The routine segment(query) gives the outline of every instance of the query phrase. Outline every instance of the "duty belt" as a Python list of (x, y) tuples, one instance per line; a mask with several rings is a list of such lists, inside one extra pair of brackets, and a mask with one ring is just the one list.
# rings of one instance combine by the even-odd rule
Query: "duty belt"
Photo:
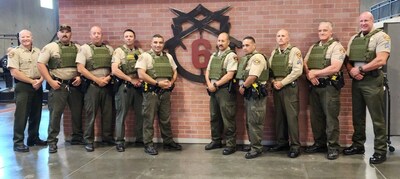
[(167, 89), (163, 89), (154, 85), (146, 84), (145, 85), (143, 90), (146, 94), (146, 92), (153, 92), (159, 94), (163, 94), (165, 92), (171, 92), (175, 86), (174, 84), (171, 88)]
[(143, 85), (142, 83), (140, 86), (136, 87), (129, 81), (122, 80), (122, 84), (126, 85), (126, 87), (130, 88), (134, 87), (133, 88), (137, 89), (141, 89)]
[(328, 86), (328, 85), (332, 85), (332, 81), (330, 79), (326, 78), (327, 79), (323, 78), (320, 78), (318, 79), (319, 83), (320, 84), (313, 86), (319, 88), (324, 88)]
[(273, 83), (271, 83), (271, 86), (273, 90), (278, 91), (279, 91), (288, 87), (292, 87), (293, 88), (297, 86), (297, 79), (292, 82), (284, 86), (279, 90), (278, 90), (273, 87)]
[(74, 80), (74, 78), (69, 80), (63, 80), (59, 78), (55, 77), (53, 79), (63, 84), (67, 84), (68, 85), (72, 84), (72, 83)]
[[(19, 80), (15, 78), (14, 77), (14, 82), (17, 83), (21, 82), (24, 83), (26, 82), (24, 82)], [(39, 80), (41, 78), (31, 78), (34, 80)], [(28, 84), (30, 83), (25, 83)]]
[(376, 69), (371, 71), (365, 72), (361, 75), (367, 76), (370, 76), (375, 77), (379, 76), (379, 73), (383, 70), (379, 69)]

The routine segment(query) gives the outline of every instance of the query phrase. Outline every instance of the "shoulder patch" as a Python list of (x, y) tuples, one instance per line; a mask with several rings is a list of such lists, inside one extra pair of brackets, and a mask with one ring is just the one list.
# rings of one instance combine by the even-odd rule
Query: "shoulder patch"
[(390, 36), (386, 34), (384, 34), (383, 38), (385, 39), (383, 40), (390, 41)]
[(301, 52), (297, 52), (296, 54), (297, 58), (299, 58), (300, 60), (301, 56)]
[(10, 52), (7, 54), (9, 58), (13, 58), (15, 54), (14, 52)]
[(234, 58), (235, 61), (238, 61), (238, 57), (236, 55)]
[(256, 59), (253, 61), (255, 65), (259, 65), (260, 64), (260, 60), (258, 59)]
[(115, 50), (113, 53), (113, 55), (116, 55), (117, 54)]
[(341, 54), (345, 54), (346, 53), (344, 48), (342, 47), (341, 46), (340, 52)]

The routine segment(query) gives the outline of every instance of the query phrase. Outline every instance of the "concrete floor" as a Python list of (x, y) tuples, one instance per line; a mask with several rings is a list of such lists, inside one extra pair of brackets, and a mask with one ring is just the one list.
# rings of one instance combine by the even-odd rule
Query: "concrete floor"
[[(60, 141), (58, 145), (58, 153), (49, 155), (47, 147), (31, 147), (29, 153), (18, 153), (13, 151), (12, 137), (14, 104), (0, 104), (0, 178), (12, 179), (19, 178), (37, 178), (41, 179), (52, 178), (94, 178), (98, 179), (103, 178), (271, 178), (275, 179), (302, 178), (337, 178), (344, 179), (366, 178), (370, 179), (379, 178), (399, 178), (400, 172), (400, 155), (398, 151), (388, 154), (388, 161), (379, 165), (369, 165), (368, 160), (373, 153), (372, 146), (372, 136), (368, 136), (366, 155), (346, 156), (340, 155), (339, 159), (332, 161), (327, 160), (324, 154), (307, 154), (303, 153), (296, 159), (287, 158), (285, 152), (277, 153), (265, 152), (263, 156), (250, 160), (244, 158), (245, 152), (239, 151), (229, 156), (222, 156), (222, 149), (204, 151), (204, 144), (183, 144), (183, 150), (178, 152), (165, 151), (159, 146), (159, 155), (151, 156), (144, 153), (142, 147), (129, 146), (124, 153), (117, 152), (113, 146), (97, 147), (95, 151), (90, 153), (86, 152), (82, 146), (72, 146), (64, 141), (63, 136), (60, 136)], [(40, 130), (40, 138), (47, 139), (48, 111), (45, 105)], [(400, 137), (392, 137), (393, 144), (400, 152)]]

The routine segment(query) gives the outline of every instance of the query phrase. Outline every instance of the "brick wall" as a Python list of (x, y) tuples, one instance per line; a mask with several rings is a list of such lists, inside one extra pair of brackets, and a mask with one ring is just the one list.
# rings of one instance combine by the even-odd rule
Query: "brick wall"
[[(92, 25), (102, 26), (105, 40), (115, 48), (122, 43), (122, 32), (127, 28), (131, 28), (136, 31), (138, 43), (145, 50), (149, 50), (152, 35), (158, 33), (164, 36), (166, 40), (174, 36), (171, 29), (172, 19), (177, 16), (171, 12), (170, 8), (178, 9), (184, 12), (189, 12), (200, 3), (211, 11), (216, 11), (226, 6), (232, 7), (225, 15), (229, 16), (231, 25), (230, 34), (239, 40), (248, 35), (255, 37), (259, 51), (269, 56), (272, 49), (276, 47), (275, 34), (281, 28), (287, 29), (291, 34), (291, 43), (300, 48), (304, 56), (311, 44), (318, 40), (317, 31), (318, 23), (322, 20), (328, 20), (334, 22), (334, 35), (346, 46), (350, 36), (357, 31), (357, 19), (359, 12), (359, 1), (339, 0), (335, 1), (325, 0), (298, 0), (232, 1), (215, 1), (205, 0), (195, 1), (189, 0), (185, 1), (171, 0), (167, 1), (159, 0), (139, 0), (135, 1), (121, 0), (116, 1), (104, 0), (81, 1), (77, 0), (59, 0), (60, 23), (68, 23), (73, 29), (73, 40), (82, 43), (89, 42), (89, 30)], [(198, 143), (209, 142), (210, 135), (209, 114), (209, 98), (205, 90), (205, 85), (187, 80), (179, 75), (172, 97), (172, 114), (171, 118), (174, 137), (180, 142)], [(351, 82), (346, 75), (346, 85), (341, 94), (340, 133), (340, 143), (345, 146), (351, 143), (352, 126), (351, 117)], [(299, 118), (300, 138), (303, 145), (313, 143), (309, 120), (308, 91), (304, 74), (300, 80), (300, 114)], [(194, 68), (191, 61), (191, 42), (199, 38), (199, 33), (192, 33), (183, 42), (188, 47), (187, 51), (177, 47), (177, 57), (184, 68), (193, 73), (199, 73), (199, 69)], [(268, 106), (264, 134), (265, 143), (270, 143), (274, 141), (273, 100), (270, 95), (267, 100)], [(247, 140), (243, 108), (243, 100), (238, 96), (238, 110), (237, 114), (238, 140)], [(133, 139), (134, 116), (132, 111), (127, 122), (127, 139)], [(69, 113), (67, 109), (64, 118), (65, 134), (70, 135)], [(203, 38), (209, 40), (214, 48), (216, 42), (216, 37), (204, 31)], [(218, 24), (212, 22), (211, 26), (218, 28)], [(192, 24), (186, 23), (183, 28), (188, 28)], [(243, 55), (242, 51), (238, 49), (239, 55)], [(160, 137), (158, 130), (155, 136)]]

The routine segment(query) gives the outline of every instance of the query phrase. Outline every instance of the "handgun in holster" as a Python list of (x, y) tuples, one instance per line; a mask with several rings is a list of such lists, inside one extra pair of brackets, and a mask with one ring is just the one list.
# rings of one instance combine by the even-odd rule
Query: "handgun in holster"
[(344, 87), (345, 83), (344, 81), (343, 72), (341, 71), (337, 74), (332, 75), (329, 79), (331, 82), (332, 86), (333, 86), (338, 90), (339, 90)]
[(91, 81), (83, 76), (81, 76), (81, 80), (80, 91), (85, 94), (87, 91), (90, 85)]
[(236, 92), (235, 89), (236, 79), (233, 79), (229, 81), (228, 84), (228, 92), (231, 93), (235, 93)]
[(117, 76), (113, 75), (111, 78), (111, 82), (110, 82), (112, 85), (112, 90), (114, 94), (118, 92), (119, 88), (121, 85), (123, 80), (119, 79)]

